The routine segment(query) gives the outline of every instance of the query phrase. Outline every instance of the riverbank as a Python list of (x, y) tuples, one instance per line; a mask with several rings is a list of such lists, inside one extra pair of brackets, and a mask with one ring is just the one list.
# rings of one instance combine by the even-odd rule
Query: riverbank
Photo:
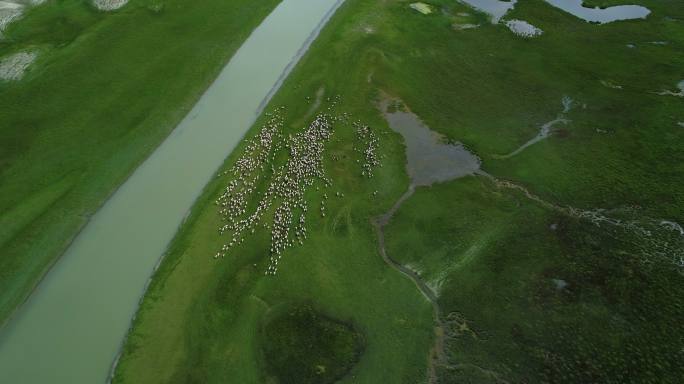
[[(282, 3), (256, 28), (194, 107), (173, 132), (99, 210), (27, 302), (0, 335), (0, 381), (64, 381), (95, 382), (104, 378), (113, 361), (152, 270), (204, 185), (210, 180), (216, 169), (254, 121), (262, 105), (303, 52), (339, 3), (335, 0), (321, 1), (313, 5), (304, 0), (287, 0)], [(41, 361), (40, 369), (30, 365), (29, 361)], [(92, 276), (98, 276), (98, 283), (91, 286)], [(89, 287), (75, 293), (72, 287)], [(298, 22), (291, 23), (295, 14)]]
[[(335, 113), (347, 116), (350, 123), (336, 125), (325, 147), (324, 166), (331, 183), (312, 184), (307, 194), (306, 239), (278, 254), (277, 275), (269, 274), (274, 224), (241, 237), (222, 258), (220, 253), (232, 233), (219, 237), (217, 229), (228, 223), (214, 203), (240, 175), (222, 174), (208, 185), (153, 278), (140, 309), (116, 374), (114, 382), (268, 382), (262, 359), (265, 341), (258, 337), (269, 311), (295, 303), (310, 302), (329, 316), (355, 325), (368, 343), (359, 361), (341, 382), (420, 383), (434, 376), (443, 381), (516, 382), (560, 382), (625, 381), (625, 377), (646, 382), (676, 382), (681, 372), (668, 360), (680, 346), (664, 338), (680, 333), (682, 279), (674, 258), (682, 238), (656, 220), (684, 221), (677, 145), (684, 137), (678, 124), (682, 100), (662, 97), (651, 91), (681, 81), (678, 63), (683, 63), (684, 31), (678, 21), (667, 20), (680, 10), (643, 1), (654, 12), (645, 19), (593, 25), (540, 1), (520, 2), (507, 17), (528, 21), (545, 32), (531, 40), (516, 35), (504, 25), (491, 25), (488, 16), (451, 1), (431, 1), (434, 12), (426, 15), (411, 8), (409, 2), (346, 1), (265, 110), (285, 106), (283, 137), (295, 136), (309, 127), (315, 115), (311, 103), (323, 89), (323, 99), (336, 100)], [(376, 106), (381, 99), (380, 89), (401, 98), (414, 114), (448, 143), (460, 142), (480, 159), (490, 177), (468, 177), (418, 188), (393, 213), (392, 206), (409, 187), (404, 140), (390, 128)], [(393, 216), (382, 230), (387, 254), (434, 291), (441, 311), (434, 311), (415, 283), (384, 263), (372, 219), (392, 211)], [(548, 136), (507, 159), (499, 158), (525, 144), (558, 115), (564, 95), (574, 100), (565, 124), (552, 126)], [(247, 187), (252, 196), (231, 220), (248, 219), (275, 175), (265, 166), (261, 181)], [(369, 157), (357, 135), (359, 125), (370, 127), (378, 139), (377, 156), (381, 164), (369, 175), (363, 164)], [(631, 228), (655, 223), (663, 237), (645, 239)], [(246, 140), (229, 156), (222, 171), (229, 171), (248, 147)], [(271, 161), (274, 170), (296, 156), (284, 151)], [(434, 321), (444, 326), (436, 347), (445, 353), (436, 360)], [(262, 116), (246, 138), (256, 138), (268, 117)], [(596, 218), (568, 214), (573, 209), (596, 213)], [(456, 21), (478, 27), (466, 29), (454, 27)], [(317, 111), (328, 111), (330, 100), (322, 102)], [(669, 44), (648, 44), (668, 38)], [(669, 249), (664, 258), (655, 249)], [(273, 210), (264, 215), (276, 222)], [(624, 88), (606, 87), (606, 81)]]
[[(132, 3), (113, 14), (99, 13), (83, 2), (69, 1), (38, 6), (8, 27), (5, 40), (0, 41), (0, 54), (32, 46), (41, 47), (41, 56), (21, 81), (0, 84), (0, 135), (0, 223), (0, 321), (4, 322), (12, 311), (20, 304), (97, 209), (182, 119), (248, 35), (278, 2), (270, 1), (246, 8), (242, 2), (207, 2), (192, 6), (180, 1), (169, 1), (160, 9), (151, 9), (144, 3)], [(45, 29), (46, 25), (59, 25), (58, 29)]]

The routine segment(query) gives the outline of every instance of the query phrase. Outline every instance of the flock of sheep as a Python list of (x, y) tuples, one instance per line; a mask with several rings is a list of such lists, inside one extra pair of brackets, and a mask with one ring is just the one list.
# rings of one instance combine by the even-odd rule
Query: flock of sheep
[[(254, 233), (265, 213), (269, 212), (274, 205), (272, 224), (264, 223), (264, 227), (271, 229), (270, 261), (266, 274), (275, 275), (283, 251), (297, 242), (301, 244), (307, 235), (306, 226), (306, 216), (308, 205), (304, 195), (317, 179), (322, 181), (327, 188), (333, 184), (326, 176), (323, 164), (325, 145), (333, 133), (333, 126), (336, 118), (326, 114), (319, 114), (304, 131), (284, 138), (282, 134), (283, 120), (282, 109), (278, 109), (269, 119), (258, 135), (248, 143), (244, 153), (227, 173), (234, 177), (215, 203), (220, 206), (220, 213), (227, 222), (219, 228), (219, 232), (232, 231), (232, 240), (223, 246), (214, 258), (224, 257), (230, 248), (243, 242), (246, 231)], [(257, 192), (259, 180), (270, 171), (271, 175), (270, 182), (252, 213), (248, 212), (250, 198)], [(276, 167), (273, 162), (283, 148), (288, 152), (288, 159), (283, 165)]]
[(357, 135), (357, 140), (364, 144), (363, 148), (358, 149), (362, 154), (364, 158), (364, 162), (362, 166), (362, 176), (372, 178), (373, 174), (373, 169), (381, 165), (377, 152), (379, 145), (379, 139), (375, 133), (370, 127), (359, 122), (355, 122), (354, 125)]
[[(323, 188), (332, 187), (332, 180), (326, 176), (324, 165), (325, 144), (331, 139), (335, 123), (348, 119), (346, 114), (336, 117), (331, 114), (334, 103), (326, 113), (321, 113), (301, 132), (284, 137), (283, 130), (284, 120), (282, 107), (267, 115), (268, 119), (258, 134), (246, 143), (244, 151), (231, 168), (222, 174), (231, 176), (231, 180), (215, 203), (219, 206), (219, 213), (226, 223), (219, 227), (219, 234), (228, 232), (232, 235), (230, 241), (223, 245), (213, 258), (225, 257), (231, 248), (243, 243), (247, 233), (254, 233), (260, 224), (270, 230), (270, 259), (265, 275), (276, 275), (283, 251), (296, 244), (302, 244), (307, 236), (306, 220), (310, 205), (305, 196), (306, 192), (318, 181)], [(357, 150), (363, 156), (362, 175), (371, 178), (375, 167), (380, 165), (377, 153), (379, 141), (375, 133), (367, 126), (360, 123), (354, 123), (358, 140), (363, 146)], [(328, 194), (324, 192), (320, 207), (320, 216), (325, 218)], [(288, 155), (280, 167), (275, 165), (284, 152)], [(272, 220), (264, 220), (264, 215), (273, 214)], [(345, 195), (337, 191), (336, 196), (341, 198)]]

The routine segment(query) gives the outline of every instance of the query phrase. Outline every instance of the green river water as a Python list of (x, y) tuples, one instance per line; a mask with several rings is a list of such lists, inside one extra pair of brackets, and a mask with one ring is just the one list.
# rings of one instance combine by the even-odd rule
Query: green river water
[(342, 0), (283, 0), (245, 42), (191, 112), (152, 155), (145, 161), (92, 218), (67, 251), (54, 266), (35, 291), (0, 332), (0, 383), (97, 383), (106, 382), (149, 278), (165, 249), (202, 189), (249, 128), (264, 105)]

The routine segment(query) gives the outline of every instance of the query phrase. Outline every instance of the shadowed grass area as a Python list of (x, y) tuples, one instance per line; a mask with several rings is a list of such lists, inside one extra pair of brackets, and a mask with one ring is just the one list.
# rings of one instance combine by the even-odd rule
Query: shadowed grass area
[[(525, 20), (545, 31), (535, 39), (518, 38), (503, 25), (490, 25), (485, 16), (453, 1), (430, 1), (436, 12), (425, 16), (409, 8), (409, 1), (346, 0), (270, 104), (287, 106), (285, 136), (299, 132), (311, 122), (309, 100), (323, 87), (326, 97), (341, 95), (338, 109), (373, 127), (379, 136), (382, 166), (371, 180), (362, 176), (353, 128), (342, 123), (327, 145), (326, 168), (334, 186), (327, 193), (342, 192), (345, 197), (328, 199), (326, 218), (315, 215), (308, 221), (309, 236), (304, 245), (286, 250), (276, 276), (264, 277), (269, 257), (270, 233), (262, 228), (217, 262), (212, 257), (228, 239), (215, 234), (221, 220), (213, 203), (230, 179), (216, 179), (207, 187), (156, 274), (132, 330), (116, 376), (116, 382), (264, 382), (266, 369), (259, 359), (259, 326), (269, 311), (285, 303), (310, 301), (322, 312), (357, 325), (366, 338), (366, 351), (342, 382), (377, 383), (425, 383), (434, 336), (430, 307), (411, 282), (382, 263), (369, 220), (387, 211), (408, 187), (401, 137), (389, 129), (375, 107), (380, 89), (402, 99), (431, 129), (465, 145), (483, 159), (483, 169), (498, 179), (514, 181), (550, 204), (541, 204), (510, 188), (503, 188), (480, 176), (420, 189), (398, 211), (386, 234), (388, 255), (417, 270), (438, 292), (448, 331), (445, 349), (450, 364), (435, 366), (440, 383), (550, 382), (675, 382), (682, 374), (673, 357), (678, 354), (683, 280), (673, 263), (646, 263), (641, 251), (648, 246), (638, 238), (571, 216), (549, 206), (628, 211), (639, 220), (684, 220), (682, 129), (676, 123), (684, 120), (681, 99), (653, 93), (680, 82), (684, 65), (684, 26), (666, 18), (682, 11), (675, 5), (642, 0), (654, 12), (649, 18), (594, 26), (538, 0), (520, 1), (509, 17)], [(538, 134), (541, 125), (558, 117), (564, 95), (575, 100), (565, 127), (513, 157), (503, 160), (496, 155), (510, 153)], [(458, 30), (451, 25), (465, 18), (479, 28)], [(306, 195), (315, 208), (321, 200), (322, 190)], [(244, 143), (227, 160), (226, 169), (236, 162)], [(247, 135), (252, 138), (265, 120), (263, 116)], [(648, 43), (667, 39), (666, 45)]]
[(316, 312), (310, 305), (298, 305), (280, 311), (265, 323), (263, 332), (262, 347), (268, 372), (273, 375), (282, 383), (332, 383), (343, 377), (358, 361), (364, 347), (363, 337), (349, 325)]
[(51, 1), (31, 9), (22, 18), (9, 26), (5, 40), (0, 40), (0, 55), (36, 46), (41, 53), (22, 81), (0, 83), (0, 219), (3, 224), (0, 234), (0, 323), (21, 302), (53, 261), (60, 255), (89, 217), (107, 197), (162, 140), (189, 110), (242, 42), (279, 1), (273, 0), (254, 2), (238, 1), (204, 1), (197, 3), (174, 0), (160, 1), (134, 0), (117, 12), (107, 13), (97, 12), (86, 0)]

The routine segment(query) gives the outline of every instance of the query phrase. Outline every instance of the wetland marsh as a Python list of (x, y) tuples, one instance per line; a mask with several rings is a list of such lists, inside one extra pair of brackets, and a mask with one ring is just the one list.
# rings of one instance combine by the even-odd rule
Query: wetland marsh
[[(304, 372), (316, 372), (312, 362), (297, 359), (299, 379), (269, 369), (261, 351), (270, 345), (257, 335), (273, 311), (309, 303), (330, 317), (362, 331), (366, 347), (340, 382), (455, 383), (551, 382), (568, 383), (630, 379), (650, 383), (676, 383), (682, 371), (670, 358), (681, 346), (665, 340), (680, 331), (682, 279), (680, 262), (684, 239), (674, 225), (659, 225), (663, 221), (682, 223), (681, 156), (680, 99), (653, 93), (653, 84), (677, 84), (681, 76), (676, 68), (663, 63), (684, 63), (678, 48), (684, 41), (684, 33), (675, 21), (660, 21), (664, 15), (682, 17), (681, 10), (647, 1), (643, 4), (653, 12), (646, 18), (595, 25), (542, 1), (519, 1), (506, 14), (506, 20), (524, 20), (545, 32), (534, 39), (522, 38), (469, 7), (445, 1), (430, 2), (431, 14), (418, 13), (409, 2), (348, 1), (343, 5), (266, 109), (271, 113), (282, 107), (282, 137), (294, 138), (334, 104), (336, 122), (322, 156), (325, 178), (314, 181), (304, 194), (308, 209), (297, 207), (284, 223), (290, 230), (282, 238), (293, 245), (283, 249), (276, 274), (270, 272), (277, 205), (263, 214), (273, 225), (258, 227), (222, 257), (214, 258), (227, 239), (215, 233), (227, 221), (213, 203), (239, 175), (227, 171), (250, 156), (250, 143), (260, 137), (272, 115), (261, 117), (241, 147), (227, 159), (222, 175), (208, 186), (156, 274), (135, 323), (114, 381), (164, 381), (307, 381)], [(232, 220), (248, 219), (274, 180), (273, 170), (298, 157), (282, 148), (271, 159), (257, 182), (245, 186), (245, 213), (235, 209)], [(297, 215), (307, 211), (304, 242), (297, 242)], [(671, 44), (625, 47), (632, 42), (662, 41), (666, 35)], [(301, 346), (292, 345), (282, 356), (307, 356)], [(162, 380), (145, 374), (150, 367), (167, 372)], [(472, 29), (453, 28), (454, 23), (480, 25)], [(290, 330), (283, 337), (297, 339), (300, 331)], [(626, 59), (635, 67), (630, 69), (616, 65)], [(311, 104), (323, 88), (323, 102)], [(377, 140), (360, 140), (370, 131)], [(624, 88), (607, 87), (603, 78)], [(632, 369), (634, 358), (647, 358)], [(378, 166), (367, 172), (368, 159)], [(371, 141), (375, 156), (366, 155)], [(387, 102), (387, 94), (402, 103)]]
[[(200, 102), (184, 121), (197, 129), (175, 131), (167, 141), (190, 139), (207, 130), (210, 143), (197, 143), (173, 157), (202, 158), (211, 148), (218, 171), (205, 165), (182, 173), (176, 167), (143, 179), (169, 178), (163, 189), (147, 183), (150, 201), (133, 210), (151, 223), (161, 216), (152, 212), (188, 183), (204, 190), (165, 222), (165, 241), (174, 236), (150, 279), (110, 378), (113, 383), (493, 383), (558, 383), (625, 382), (678, 384), (684, 372), (678, 358), (682, 349), (684, 306), (684, 165), (681, 84), (684, 59), (684, 9), (678, 4), (653, 0), (564, 2), (549, 0), (432, 2), (344, 0), (295, 66), (285, 66), (288, 76), (269, 80), (277, 85), (262, 104), (242, 90), (258, 81), (250, 65), (239, 67), (253, 75), (230, 81), (236, 99), (255, 101), (212, 124), (202, 116), (211, 108)], [(141, 251), (132, 240), (150, 241), (124, 219), (119, 226), (132, 229), (110, 247), (147, 260), (149, 273), (160, 250)], [(15, 87), (39, 80), (56, 47), (48, 44)], [(217, 139), (243, 113), (246, 135), (234, 145)], [(32, 21), (29, 13), (8, 28), (8, 35), (28, 36), (20, 23)], [(134, 14), (135, 0), (106, 17)], [(229, 112), (222, 95), (213, 106), (218, 116)], [(70, 178), (54, 186), (55, 194), (70, 190)], [(53, 201), (47, 192), (32, 194), (32, 201)], [(102, 321), (87, 326), (111, 328)], [(69, 267), (69, 274), (89, 276)], [(295, 11), (286, 20), (300, 20)], [(257, 56), (269, 62), (270, 52)], [(7, 229), (0, 239), (13, 238)], [(28, 49), (28, 44), (5, 52)]]

